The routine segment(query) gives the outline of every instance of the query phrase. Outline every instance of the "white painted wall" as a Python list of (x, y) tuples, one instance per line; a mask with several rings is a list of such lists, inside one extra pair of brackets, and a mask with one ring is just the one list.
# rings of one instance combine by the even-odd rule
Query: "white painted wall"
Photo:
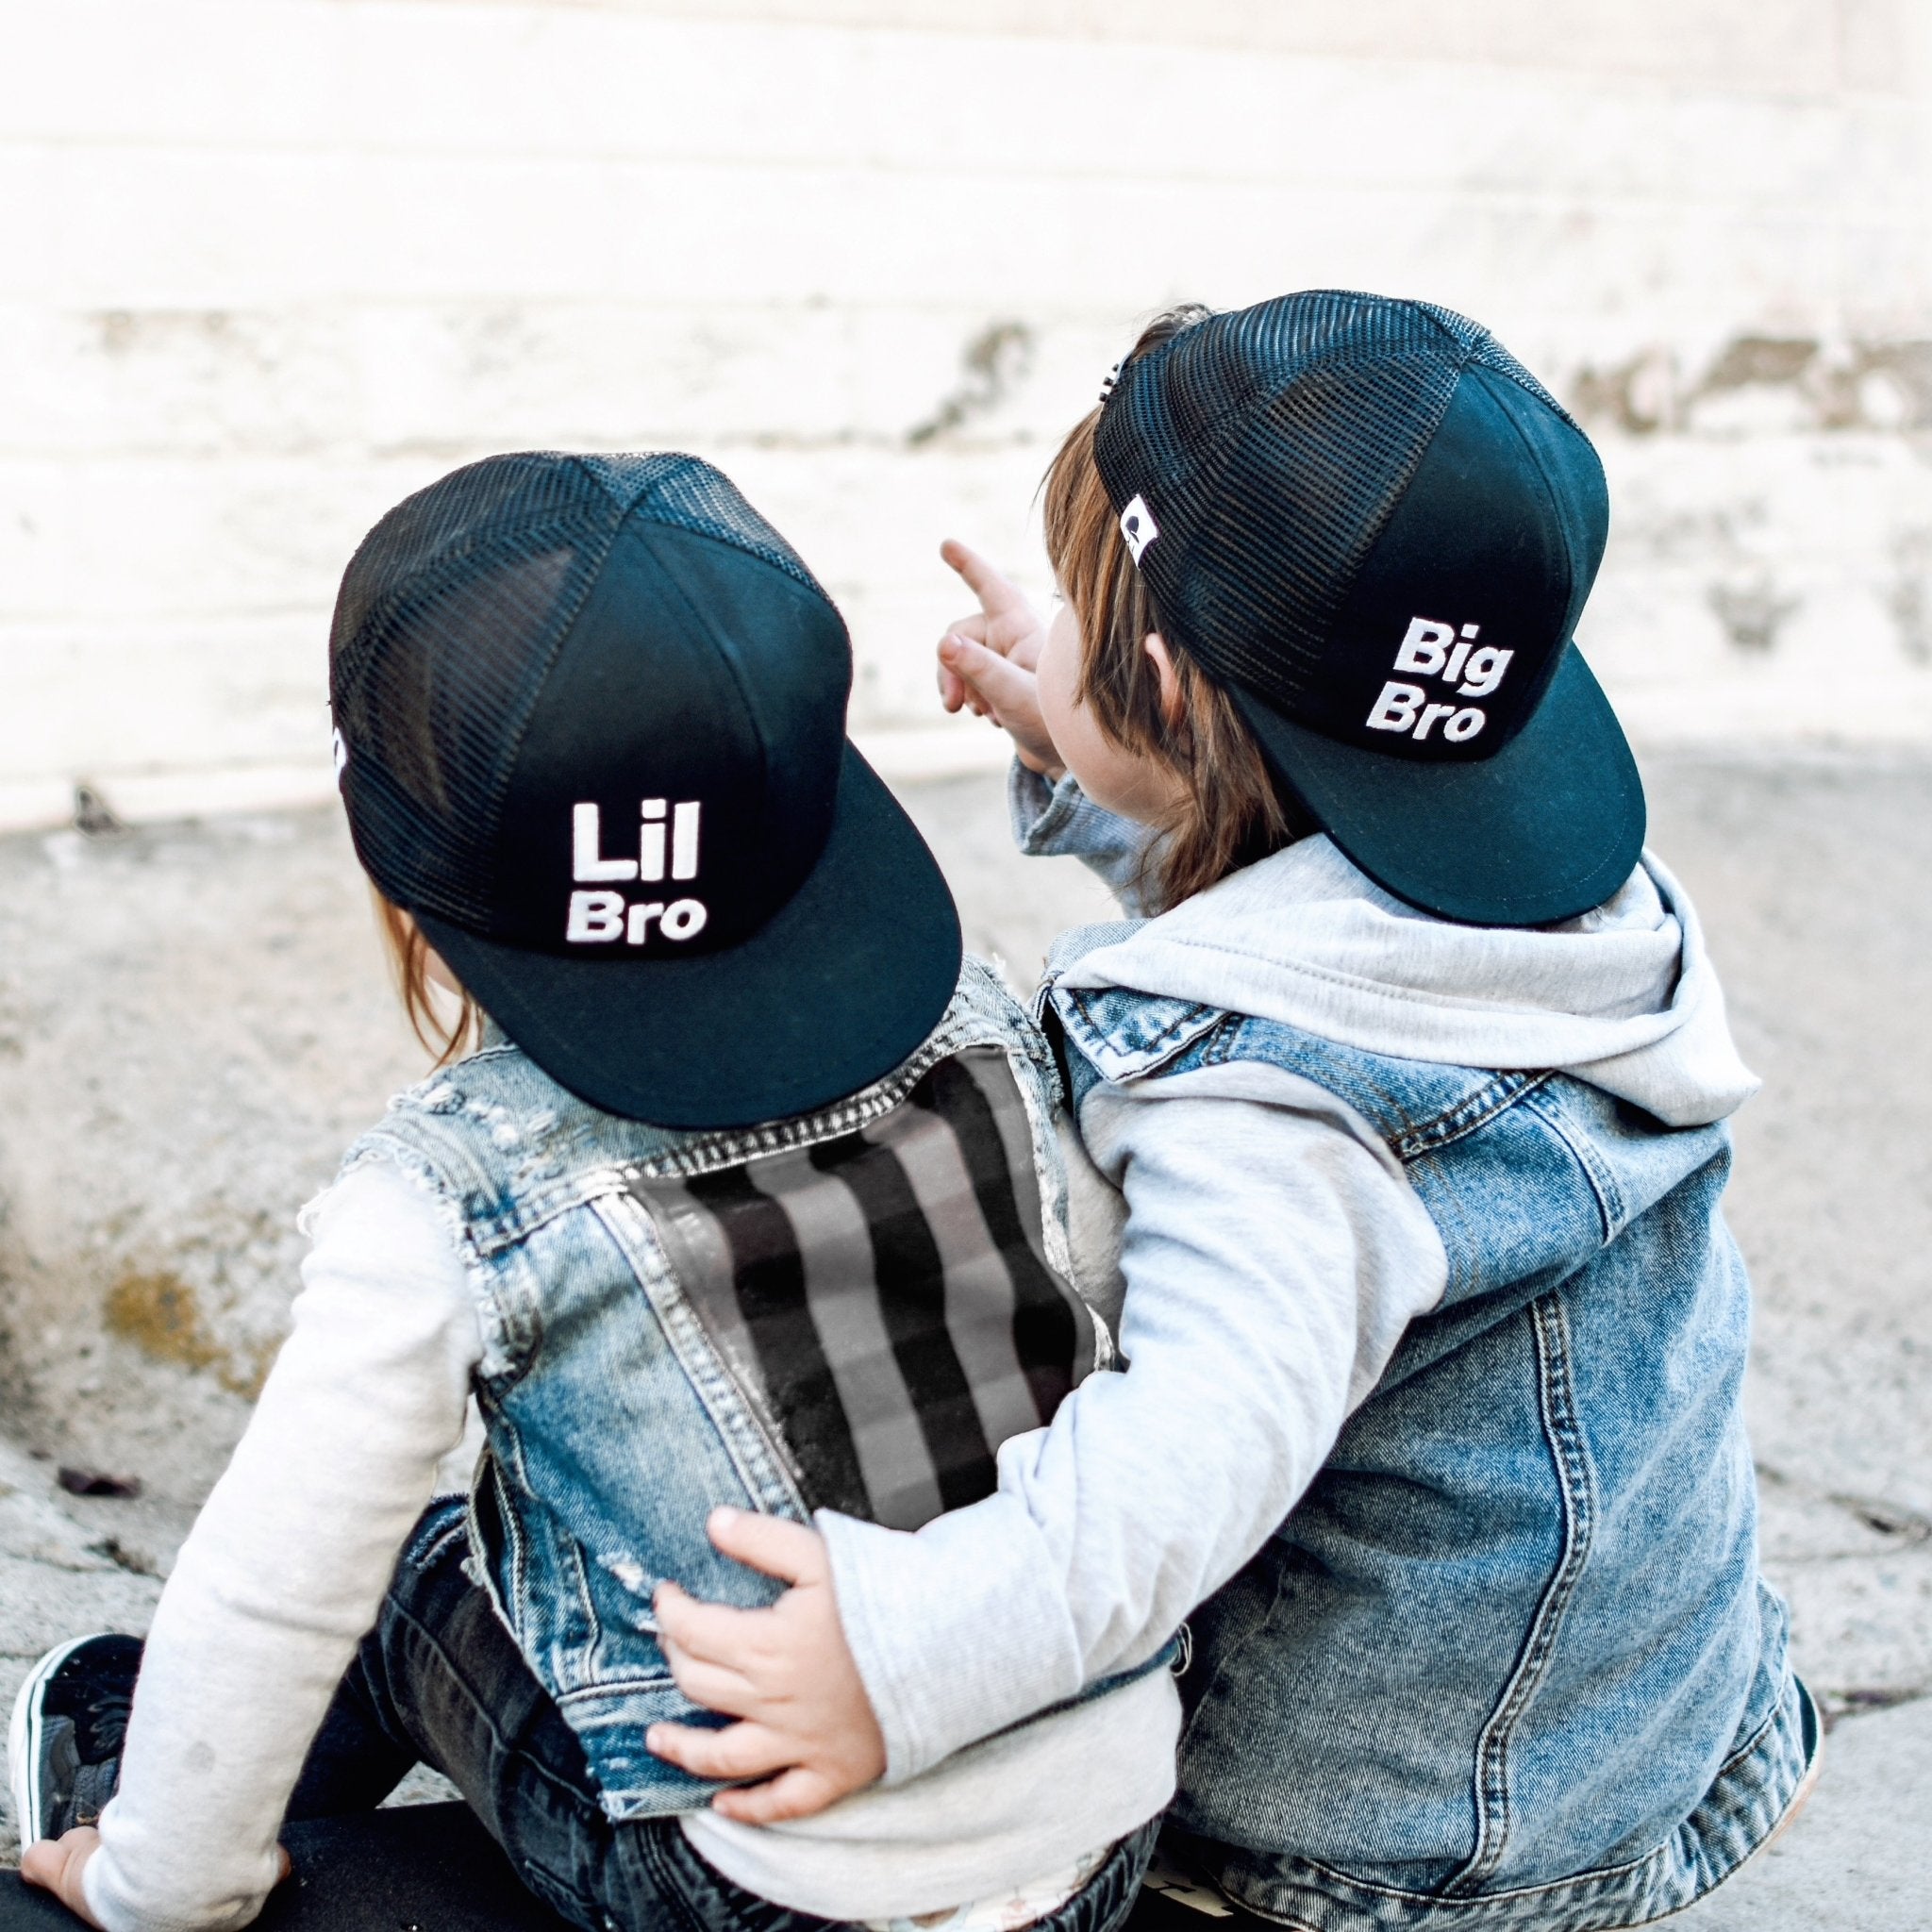
[[(955, 531), (1040, 575), (1027, 505), (1047, 454), (1147, 312), (1183, 295), (1226, 306), (1324, 282), (1425, 294), (1478, 315), (1586, 415), (1611, 469), (1615, 530), (1584, 642), (1641, 734), (1932, 736), (1932, 5), (1917, 0), (0, 0), (0, 824), (63, 817), (82, 777), (135, 813), (310, 794), (326, 782), (323, 657), (333, 582), (360, 532), (394, 499), (458, 461), (505, 446), (693, 447), (727, 467), (835, 588), (859, 644), (858, 724), (873, 732), (931, 727), (929, 644), (959, 603), (932, 552)], [(898, 770), (978, 753), (981, 728), (890, 741)]]

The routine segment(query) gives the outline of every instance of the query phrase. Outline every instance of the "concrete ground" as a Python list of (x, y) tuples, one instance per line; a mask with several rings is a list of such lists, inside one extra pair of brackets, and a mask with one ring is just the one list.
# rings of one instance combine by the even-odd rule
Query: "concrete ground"
[[(334, 813), (308, 813), (172, 825), (89, 840), (76, 832), (0, 840), (0, 1699), (50, 1641), (83, 1627), (142, 1628), (192, 1513), (223, 1464), (279, 1337), (301, 1251), (293, 1210), (328, 1180), (340, 1150), (422, 1063), (386, 990), (364, 891)], [(1649, 760), (1655, 842), (1693, 891), (1728, 988), (1740, 1040), (1767, 1090), (1740, 1118), (1731, 1216), (1755, 1273), (1760, 1314), (1749, 1398), (1764, 1502), (1765, 1568), (1792, 1602), (1796, 1657), (1833, 1718), (1824, 1779), (1811, 1807), (1774, 1849), (1684, 1920), (1707, 1932), (1905, 1932), (1932, 1921), (1932, 1164), (1919, 1109), (1932, 1076), (1932, 758), (1897, 756), (1734, 760), (1679, 755)], [(1027, 980), (1051, 933), (1108, 906), (1078, 867), (1011, 855), (995, 782), (980, 778), (908, 789), (907, 799), (953, 878), (973, 943)], [(58, 1467), (141, 1481), (139, 1497), (72, 1496), (57, 1485)], [(0, 1809), (0, 1860), (15, 1842)]]

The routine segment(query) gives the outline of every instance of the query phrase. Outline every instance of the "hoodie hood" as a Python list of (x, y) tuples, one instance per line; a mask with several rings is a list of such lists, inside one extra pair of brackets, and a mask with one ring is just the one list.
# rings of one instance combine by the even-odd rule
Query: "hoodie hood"
[(1759, 1085), (1739, 1057), (1694, 911), (1683, 891), (1652, 853), (1603, 907), (1557, 925), (1530, 929), (1473, 927), (1435, 919), (1385, 893), (1324, 835), (1300, 841), (1151, 921), (1071, 934), (1056, 947), (1056, 961), (1074, 957), (1058, 977), (1068, 988), (1126, 988), (1280, 1022), (1367, 1051), (1411, 1059), (1507, 1070), (1557, 1069), (1638, 1107), (1674, 1127), (1706, 1124), (1729, 1116)]

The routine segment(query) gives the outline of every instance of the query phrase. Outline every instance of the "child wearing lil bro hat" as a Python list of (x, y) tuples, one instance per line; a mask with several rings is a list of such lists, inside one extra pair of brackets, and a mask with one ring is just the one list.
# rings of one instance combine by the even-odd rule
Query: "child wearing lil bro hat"
[(1017, 742), (1012, 810), (1025, 850), (1085, 854), (1146, 918), (1064, 935), (1041, 990), (1090, 1160), (1112, 1191), (1125, 1374), (1094, 1376), (1002, 1457), (1000, 1494), (908, 1534), (852, 1522), (828, 1531), (846, 1630), (893, 1628), (854, 1649), (893, 1774), (905, 1776), (1116, 1670), (1189, 1618), (1179, 1789), (1162, 1847), (1206, 1896), (1313, 1932), (1622, 1926), (1688, 1906), (1765, 1842), (1814, 1774), (1818, 1715), (1787, 1663), (1785, 1608), (1758, 1578), (1753, 1475), (1740, 1408), (1749, 1285), (1721, 1213), (1732, 1112), (1750, 1093), (1689, 899), (1643, 844), (1643, 795), (1618, 724), (1572, 641), (1607, 540), (1607, 498), (1595, 452), (1559, 407), (1484, 329), (1431, 305), (1324, 291), (1155, 323), (1058, 455), (1045, 482), (1045, 537), (1063, 602), (1048, 626), (984, 560), (948, 546), (982, 608), (940, 645), (943, 699), (992, 716)]
[[(1163, 1630), (1079, 1682), (1056, 1709), (869, 1791), (887, 1761), (858, 1673), (891, 1623), (842, 1631), (821, 1522), (900, 1538), (994, 1492), (1002, 1446), (1041, 1428), (1111, 1347), (1073, 1282), (1054, 1060), (1039, 1030), (961, 945), (951, 896), (915, 829), (843, 736), (852, 661), (843, 623), (797, 556), (715, 470), (691, 458), (522, 455), (474, 464), (410, 498), (378, 523), (346, 571), (330, 649), (338, 769), (357, 852), (375, 889), (409, 1009), (439, 1067), (358, 1141), (305, 1221), (313, 1240), (291, 1329), (242, 1443), (183, 1547), (147, 1638), (81, 1637), (41, 1659), (17, 1699), (8, 1746), (26, 1876), (109, 1932), (245, 1925), (278, 1878), (281, 1823), (373, 1807), (419, 1759), (445, 1772), (541, 1897), (588, 1932), (700, 1926), (801, 1932), (826, 1920), (989, 1931), (1113, 1932), (1134, 1898), (1172, 1783), (1177, 1716)], [(775, 1632), (814, 1659), (808, 1674), (718, 1661), (739, 1620), (773, 1603)], [(467, 1497), (430, 1499), (475, 1392), (486, 1441)], [(972, 1644), (935, 1673), (934, 1703), (983, 1699), (987, 1661)], [(440, 1028), (432, 982), (461, 1003)]]

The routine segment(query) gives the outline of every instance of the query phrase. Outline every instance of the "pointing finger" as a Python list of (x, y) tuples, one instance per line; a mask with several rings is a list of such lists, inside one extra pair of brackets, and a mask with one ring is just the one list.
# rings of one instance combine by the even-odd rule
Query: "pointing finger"
[(949, 539), (940, 547), (942, 559), (963, 578), (980, 601), (982, 608), (990, 616), (1025, 612), (1029, 608), (1024, 594), (991, 562), (960, 541)]

